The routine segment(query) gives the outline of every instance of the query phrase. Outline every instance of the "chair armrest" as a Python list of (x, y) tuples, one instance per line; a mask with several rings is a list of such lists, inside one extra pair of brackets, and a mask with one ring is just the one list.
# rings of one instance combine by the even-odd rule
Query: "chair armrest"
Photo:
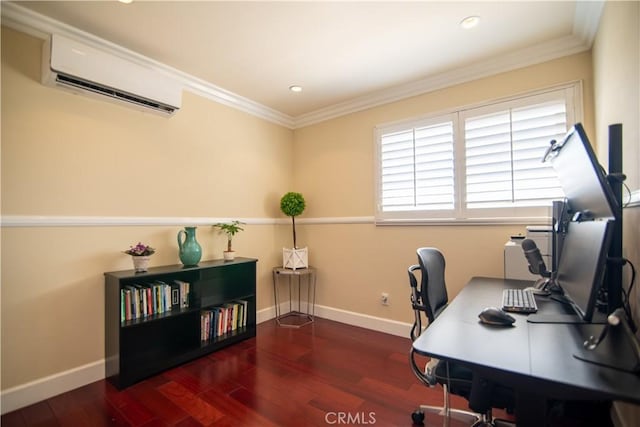
[(418, 367), (415, 358), (416, 353), (412, 346), (410, 351), (409, 358), (411, 370), (421, 383), (423, 383), (425, 386), (432, 387), (436, 385), (436, 381), (432, 377), (431, 379), (426, 376), (422, 369)]

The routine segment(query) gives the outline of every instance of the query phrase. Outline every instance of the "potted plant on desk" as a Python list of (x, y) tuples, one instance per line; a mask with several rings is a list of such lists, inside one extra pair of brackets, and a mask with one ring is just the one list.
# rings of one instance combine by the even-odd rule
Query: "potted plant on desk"
[(223, 252), (224, 260), (229, 261), (234, 260), (235, 256), (235, 252), (232, 248), (232, 242), (233, 236), (239, 232), (245, 230), (239, 224), (245, 224), (237, 220), (235, 220), (229, 223), (219, 223), (212, 225), (227, 235), (227, 250)]

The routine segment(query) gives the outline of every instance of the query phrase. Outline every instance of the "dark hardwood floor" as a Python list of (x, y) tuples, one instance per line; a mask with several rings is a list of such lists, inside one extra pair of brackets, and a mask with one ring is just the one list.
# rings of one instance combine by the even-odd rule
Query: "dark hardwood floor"
[[(105, 379), (4, 415), (1, 419), (2, 427), (25, 426), (252, 426), (313, 426), (348, 425), (411, 426), (410, 414), (421, 403), (441, 405), (443, 392), (439, 387), (428, 389), (415, 379), (408, 365), (409, 339), (376, 332), (323, 319), (316, 318), (316, 323), (297, 329), (276, 327), (273, 321), (260, 324), (256, 337), (150, 378), (119, 392)], [(466, 402), (452, 395), (453, 407), (466, 408)]]

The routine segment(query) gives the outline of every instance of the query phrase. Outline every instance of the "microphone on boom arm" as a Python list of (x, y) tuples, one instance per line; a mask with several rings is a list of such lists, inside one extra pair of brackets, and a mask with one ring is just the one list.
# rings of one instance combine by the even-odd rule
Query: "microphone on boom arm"
[(549, 295), (553, 291), (557, 291), (558, 288), (555, 282), (555, 273), (548, 270), (540, 252), (535, 242), (530, 239), (523, 239), (521, 246), (528, 263), (529, 271), (533, 274), (543, 277), (537, 281), (531, 289), (534, 293), (542, 295)]
[(530, 239), (524, 239), (521, 245), (529, 265), (528, 266), (529, 270), (532, 274), (539, 275), (543, 277), (547, 278), (551, 277), (551, 272), (548, 271), (539, 249), (534, 241)]

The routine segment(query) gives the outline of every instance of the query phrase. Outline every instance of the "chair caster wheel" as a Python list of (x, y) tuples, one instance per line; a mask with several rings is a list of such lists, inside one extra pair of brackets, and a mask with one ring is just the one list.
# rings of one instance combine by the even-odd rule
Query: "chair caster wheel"
[(425, 416), (424, 414), (421, 410), (417, 410), (412, 413), (411, 417), (414, 424), (419, 425), (424, 425), (424, 420)]

